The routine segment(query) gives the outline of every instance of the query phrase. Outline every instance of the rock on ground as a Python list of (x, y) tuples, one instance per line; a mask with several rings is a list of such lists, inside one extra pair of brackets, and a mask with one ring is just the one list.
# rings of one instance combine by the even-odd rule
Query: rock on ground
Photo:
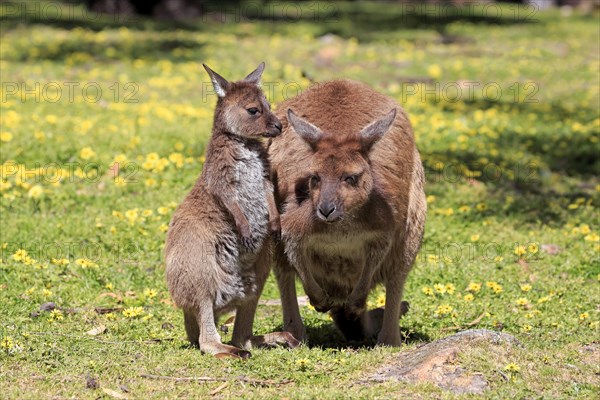
[(393, 361), (381, 367), (367, 378), (368, 381), (376, 381), (399, 380), (414, 383), (421, 383), (430, 382), (441, 388), (457, 394), (464, 394), (468, 393), (479, 394), (487, 389), (488, 383), (483, 374), (479, 373), (470, 373), (458, 364), (458, 356), (463, 348), (473, 345), (477, 342), (485, 342), (497, 345), (507, 344), (512, 345), (519, 345), (519, 343), (513, 336), (506, 334), (483, 329), (473, 329), (460, 332), (453, 335), (421, 346), (415, 349), (398, 354)]

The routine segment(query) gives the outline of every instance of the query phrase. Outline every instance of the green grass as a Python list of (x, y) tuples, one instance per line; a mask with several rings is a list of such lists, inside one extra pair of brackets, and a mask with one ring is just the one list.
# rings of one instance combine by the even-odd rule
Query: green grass
[[(365, 384), (358, 381), (398, 352), (443, 337), (483, 315), (477, 326), (515, 334), (524, 346), (495, 353), (479, 345), (460, 355), (463, 368), (484, 374), (491, 385), (486, 397), (596, 398), (599, 367), (581, 347), (598, 339), (600, 291), (599, 222), (599, 46), (597, 17), (575, 14), (566, 18), (553, 11), (535, 13), (535, 22), (461, 17), (432, 20), (403, 16), (373, 4), (343, 5), (326, 21), (307, 17), (297, 21), (265, 19), (252, 23), (161, 24), (140, 19), (126, 27), (113, 23), (66, 18), (44, 22), (2, 13), (1, 187), (0, 339), (0, 390), (5, 398), (99, 398), (104, 388), (121, 392), (120, 385), (128, 386), (131, 398), (207, 397), (224, 382), (177, 382), (144, 378), (143, 374), (183, 377), (207, 376), (228, 379), (218, 396), (238, 398), (341, 398), (456, 397), (432, 386), (403, 383)], [(367, 343), (344, 343), (326, 315), (302, 307), (311, 343), (296, 350), (255, 350), (249, 362), (217, 360), (187, 346), (180, 311), (172, 306), (165, 284), (162, 251), (169, 216), (200, 174), (215, 101), (206, 91), (210, 84), (199, 63), (204, 62), (229, 79), (240, 78), (266, 60), (265, 88), (273, 105), (315, 81), (345, 76), (361, 80), (399, 100), (408, 111), (427, 172), (428, 219), (423, 249), (404, 291), (412, 309), (400, 322), (407, 344), (399, 349), (374, 348)], [(281, 328), (280, 307), (261, 305), (254, 330), (263, 334)], [(501, 90), (502, 95), (478, 90), (453, 102), (451, 88), (467, 82)], [(61, 314), (30, 315), (50, 300), (63, 310)], [(237, 382), (236, 377), (290, 383), (266, 386)], [(506, 381), (498, 372), (512, 362), (521, 368)], [(279, 298), (272, 277), (262, 298)], [(379, 288), (369, 297), (372, 308), (380, 303), (384, 288)], [(118, 180), (109, 169), (116, 158), (122, 164)], [(101, 389), (86, 389), (87, 376), (98, 380)], [(103, 324), (105, 333), (94, 337), (84, 333)], [(142, 307), (141, 315), (127, 317), (122, 311)], [(111, 313), (98, 314), (95, 307), (114, 309)], [(358, 9), (362, 23), (351, 28)], [(70, 100), (68, 81), (77, 83)], [(92, 101), (97, 87), (103, 91), (98, 101)], [(27, 250), (30, 259), (19, 257), (18, 249)], [(340, 36), (321, 38), (329, 30)]]

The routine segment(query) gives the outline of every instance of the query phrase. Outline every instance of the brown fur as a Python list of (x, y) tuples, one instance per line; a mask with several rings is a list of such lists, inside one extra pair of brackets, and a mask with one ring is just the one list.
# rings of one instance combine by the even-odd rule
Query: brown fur
[[(240, 82), (230, 83), (205, 66), (219, 97), (216, 108), (211, 140), (208, 146), (204, 168), (194, 187), (176, 211), (171, 222), (165, 247), (167, 284), (175, 303), (182, 308), (189, 341), (206, 353), (245, 357), (251, 354), (241, 348), (282, 342), (294, 348), (298, 343), (289, 333), (283, 332), (257, 337), (252, 335), (252, 328), (257, 302), (269, 272), (270, 254), (269, 232), (279, 232), (279, 217), (273, 196), (273, 187), (268, 178), (269, 169), (267, 155), (258, 138), (262, 136), (274, 137), (281, 133), (281, 123), (270, 110), (270, 106), (257, 84), (265, 64)], [(216, 321), (220, 314), (237, 309), (233, 335), (234, 347), (222, 344), (216, 328)]]
[[(281, 293), (284, 317), (284, 327), (297, 337), (305, 338), (305, 331), (296, 305), (294, 274), (298, 274), (313, 305), (320, 311), (330, 311), (337, 326), (350, 339), (378, 333), (378, 344), (400, 345), (398, 321), (401, 311), (401, 300), (404, 283), (420, 247), (425, 223), (426, 205), (423, 189), (424, 174), (409, 121), (399, 104), (361, 83), (348, 80), (338, 80), (317, 85), (302, 94), (279, 105), (277, 113), (283, 124), (283, 134), (270, 142), (268, 150), (271, 157), (273, 178), (276, 185), (276, 197), (281, 211), (282, 243), (277, 246), (275, 271)], [(386, 307), (381, 327), (376, 325), (365, 311), (367, 293), (380, 281), (386, 288)]]

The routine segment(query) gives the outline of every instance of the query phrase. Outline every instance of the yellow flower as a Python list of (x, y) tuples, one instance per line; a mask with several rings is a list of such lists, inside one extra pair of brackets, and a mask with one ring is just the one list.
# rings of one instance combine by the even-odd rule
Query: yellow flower
[(495, 262), (501, 262), (505, 259), (501, 256), (496, 256), (494, 259)]
[(148, 288), (143, 291), (144, 295), (149, 298), (153, 298), (157, 295), (157, 291), (153, 289)]
[(158, 214), (163, 215), (165, 215), (169, 213), (169, 209), (166, 207), (159, 207), (157, 210)]
[(44, 191), (41, 185), (33, 185), (29, 190), (27, 195), (29, 198), (33, 198), (36, 199), (42, 196)]
[(488, 281), (487, 283), (486, 281), (486, 286), (491, 289), (494, 293), (499, 294), (503, 292), (503, 287), (499, 284), (496, 282), (492, 281)]
[(92, 149), (90, 146), (82, 148), (79, 155), (81, 159), (86, 160), (90, 159), (96, 156), (96, 154)]
[(527, 324), (522, 326), (521, 330), (523, 333), (527, 333), (531, 331), (532, 330), (532, 326)]
[(145, 312), (144, 311), (143, 307), (129, 307), (131, 308), (123, 309), (122, 314), (127, 318), (134, 318), (139, 316), (143, 314)]
[(462, 206), (458, 208), (460, 209), (458, 209), (460, 213), (466, 213), (470, 211), (470, 207), (465, 205)]
[(427, 257), (427, 261), (431, 263), (437, 263), (439, 260), (439, 256), (431, 254), (428, 254)]
[(508, 363), (504, 368), (504, 370), (508, 372), (512, 372), (516, 373), (520, 371), (520, 367), (517, 364), (513, 363)]
[(125, 215), (126, 219), (132, 224), (135, 223), (138, 218), (138, 210), (136, 209), (126, 210)]
[(52, 291), (51, 291), (47, 289), (43, 289), (42, 292), (43, 297), (45, 297), (46, 298), (51, 296), (52, 295)]
[(446, 287), (443, 285), (438, 283), (434, 285), (434, 291), (440, 294), (444, 294), (446, 291)]
[(302, 368), (303, 368), (307, 367), (310, 363), (310, 360), (306, 358), (301, 358), (303, 359), (298, 359), (296, 362), (296, 364)]
[(539, 248), (537, 244), (535, 243), (530, 243), (527, 248), (528, 252), (532, 254), (536, 254), (538, 252)]
[(478, 293), (481, 289), (481, 285), (480, 283), (470, 282), (466, 290), (469, 292), (476, 293)]
[(466, 302), (471, 302), (475, 299), (474, 298), (473, 294), (469, 293), (470, 294), (467, 294), (463, 296), (463, 300)]
[(455, 285), (452, 284), (452, 283), (448, 283), (445, 285), (445, 289), (448, 294), (454, 294), (455, 290)]
[(480, 203), (476, 205), (476, 209), (479, 211), (483, 211), (487, 210), (487, 205), (484, 203)]
[(597, 234), (593, 233), (588, 235), (584, 238), (585, 241), (596, 242), (600, 241), (600, 236)]
[(52, 322), (53, 321), (59, 321), (64, 319), (64, 316), (61, 310), (57, 309), (55, 309), (50, 312), (50, 316), (48, 320), (48, 321)]
[(25, 259), (28, 255), (28, 253), (26, 250), (22, 249), (18, 249), (12, 256), (12, 258), (16, 261), (21, 261)]
[(430, 65), (427, 69), (427, 72), (429, 76), (436, 79), (440, 78), (442, 74), (442, 70), (440, 66), (436, 64), (432, 64), (434, 65)]
[(168, 225), (164, 223), (159, 226), (159, 231), (162, 232), (167, 232), (168, 230)]
[(7, 336), (5, 336), (0, 342), (0, 347), (1, 347), (8, 350), (14, 347), (15, 344), (14, 341), (11, 337)]
[(57, 258), (52, 258), (51, 260), (52, 264), (59, 266), (64, 266), (69, 264), (69, 260), (65, 258), (55, 259)]
[(516, 305), (523, 307), (527, 306), (529, 303), (528, 299), (526, 298), (518, 298), (515, 302)]
[(108, 290), (113, 290), (114, 286), (112, 283), (107, 283), (106, 285), (105, 283), (105, 288)]
[(13, 137), (12, 133), (8, 132), (0, 132), (0, 141), (5, 142), (10, 142), (13, 138)]
[(156, 186), (157, 182), (154, 178), (146, 178), (144, 182), (147, 187), (151, 187)]
[(385, 305), (385, 295), (379, 295), (377, 299), (376, 300), (376, 306), (379, 307), (384, 307)]
[(579, 320), (582, 321), (583, 321), (589, 318), (589, 314), (588, 312), (584, 312), (579, 315)]
[(524, 292), (528, 292), (532, 290), (532, 285), (528, 284), (522, 284), (521, 286), (520, 284), (520, 289)]
[(75, 260), (75, 263), (81, 267), (85, 269), (86, 268), (94, 268), (98, 267), (98, 264), (88, 259), (82, 258), (78, 258), (80, 259)]
[(472, 243), (473, 242), (477, 242), (480, 239), (480, 235), (476, 234), (475, 235), (471, 235), (470, 239)]
[(106, 319), (109, 320), (116, 320), (116, 316), (113, 312), (105, 314)]
[(436, 196), (432, 195), (429, 195), (426, 197), (426, 201), (429, 205), (429, 203), (433, 203), (436, 199)]
[(114, 163), (123, 164), (127, 162), (127, 157), (125, 154), (121, 153), (121, 154), (116, 155), (113, 160)]
[(549, 301), (552, 298), (549, 296), (545, 296), (538, 299), (537, 303), (540, 304), (542, 304)]
[(449, 314), (453, 311), (453, 309), (450, 305), (446, 304), (444, 304), (439, 306), (438, 306), (435, 312), (436, 315), (440, 315), (441, 316)]
[(588, 224), (581, 224), (579, 228), (580, 233), (586, 235), (592, 232)]
[(426, 286), (422, 288), (422, 291), (424, 294), (429, 296), (434, 295), (434, 292), (432, 288), (427, 286)]
[(514, 254), (520, 257), (521, 256), (525, 254), (526, 254), (527, 251), (525, 246), (521, 245), (517, 245), (514, 250)]

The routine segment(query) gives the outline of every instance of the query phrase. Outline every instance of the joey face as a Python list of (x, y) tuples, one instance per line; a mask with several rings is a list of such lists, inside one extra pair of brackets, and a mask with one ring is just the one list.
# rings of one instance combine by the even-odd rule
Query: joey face
[(342, 220), (346, 214), (350, 214), (364, 206), (369, 199), (373, 190), (373, 177), (369, 162), (369, 153), (373, 145), (388, 131), (394, 120), (396, 112), (394, 108), (390, 113), (368, 125), (348, 139), (341, 141), (333, 136), (323, 132), (317, 127), (288, 110), (288, 119), (295, 132), (309, 145), (313, 151), (311, 174), (306, 178), (309, 196), (312, 203), (315, 215), (319, 220), (330, 223)]
[(227, 132), (243, 138), (274, 137), (281, 133), (282, 125), (278, 118), (271, 112), (270, 105), (259, 86), (260, 79), (264, 68), (264, 62), (258, 68), (241, 81), (237, 82), (229, 82), (205, 65), (204, 66), (210, 76), (216, 93), (219, 97), (215, 113), (215, 124)]

